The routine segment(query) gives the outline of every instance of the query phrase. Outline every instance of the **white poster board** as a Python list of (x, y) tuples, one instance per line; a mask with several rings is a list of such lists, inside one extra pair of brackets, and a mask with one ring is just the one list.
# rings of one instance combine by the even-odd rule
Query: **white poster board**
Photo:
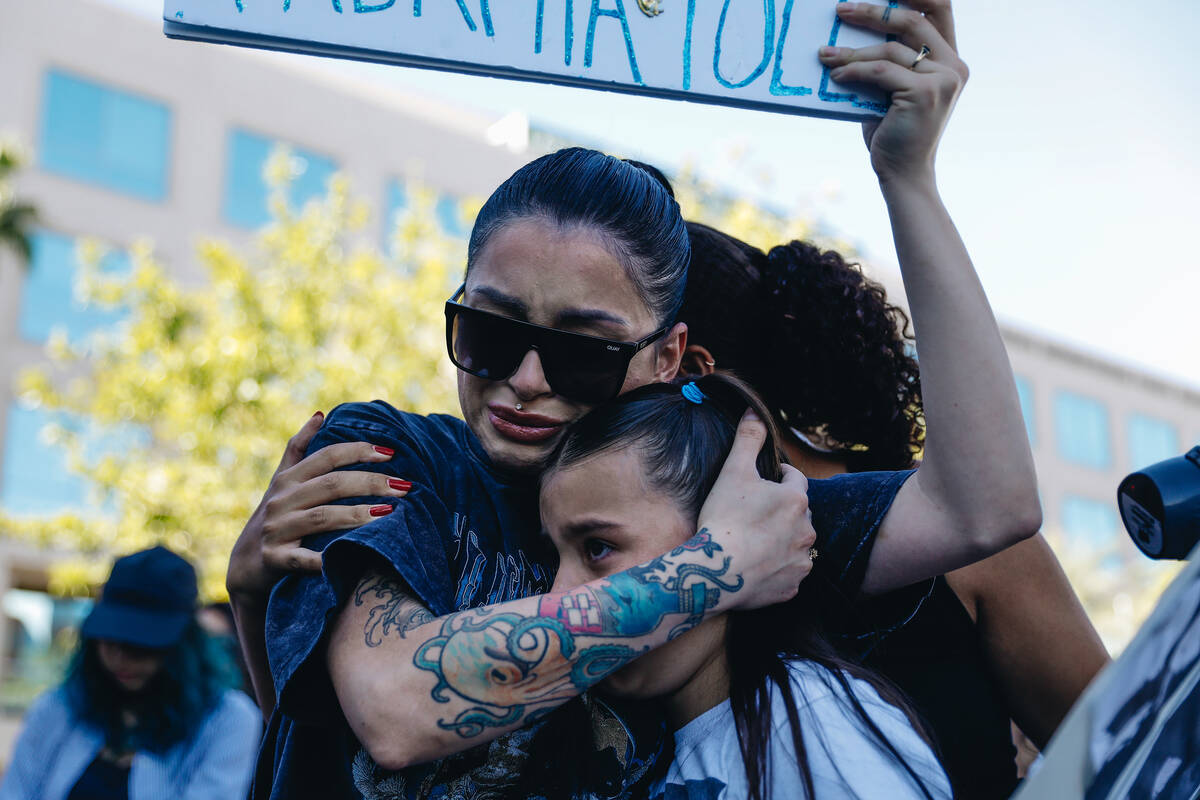
[(820, 116), (859, 119), (882, 115), (886, 109), (887, 97), (864, 86), (838, 85), (815, 57), (818, 46), (830, 44), (855, 48), (883, 41), (883, 35), (842, 25), (834, 13), (835, 0), (164, 0), (164, 32), (171, 37), (389, 63)]

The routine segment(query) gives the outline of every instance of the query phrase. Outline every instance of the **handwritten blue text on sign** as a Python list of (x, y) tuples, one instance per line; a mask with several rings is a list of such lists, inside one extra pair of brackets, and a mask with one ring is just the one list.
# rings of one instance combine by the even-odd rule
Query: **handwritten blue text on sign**
[(883, 40), (878, 34), (841, 27), (834, 14), (835, 0), (353, 0), (165, 0), (164, 15), (167, 35), (435, 68), (817, 115), (859, 118), (882, 114), (886, 98), (862, 88), (836, 86), (816, 58), (817, 47), (831, 43), (857, 48)]

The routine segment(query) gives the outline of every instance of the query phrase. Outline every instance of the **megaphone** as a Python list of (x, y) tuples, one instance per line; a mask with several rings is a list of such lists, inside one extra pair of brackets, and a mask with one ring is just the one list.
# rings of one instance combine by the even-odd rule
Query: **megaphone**
[(1128, 476), (1122, 481), (1118, 490), (1118, 504), (1123, 522), (1130, 536), (1141, 551), (1152, 559), (1186, 559), (1200, 540), (1200, 445), (1184, 455), (1162, 461)]

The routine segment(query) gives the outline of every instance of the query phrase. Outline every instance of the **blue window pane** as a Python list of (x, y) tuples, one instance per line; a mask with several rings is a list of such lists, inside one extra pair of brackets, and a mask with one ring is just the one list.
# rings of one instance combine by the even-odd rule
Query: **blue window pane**
[(435, 210), (437, 220), (445, 233), (452, 236), (465, 238), (469, 233), (470, 227), (464, 219), (460, 202), (457, 198), (449, 196), (442, 196), (437, 202)]
[(1130, 416), (1128, 430), (1131, 465), (1133, 469), (1140, 469), (1180, 454), (1181, 450), (1178, 432), (1170, 423), (1148, 416), (1136, 413)]
[(399, 214), (407, 208), (409, 202), (406, 187), (402, 180), (393, 178), (387, 182), (384, 207), (385, 211), (383, 230), (383, 243), (385, 252), (391, 252), (393, 248), (393, 238), (395, 234)]
[(1055, 416), (1056, 436), (1060, 455), (1067, 461), (1100, 469), (1108, 468), (1111, 463), (1111, 450), (1109, 434), (1108, 413), (1103, 404), (1092, 398), (1062, 390), (1055, 398)]
[(1095, 549), (1111, 549), (1118, 543), (1119, 523), (1115, 508), (1112, 504), (1078, 496), (1068, 495), (1063, 499), (1062, 514), (1062, 526), (1069, 542), (1075, 545)]
[(50, 70), (46, 75), (39, 148), (40, 165), (48, 171), (149, 200), (162, 200), (166, 195), (171, 115), (164, 105), (127, 92), (103, 86), (58, 70)]
[[(263, 175), (264, 167), (277, 144), (269, 139), (235, 129), (230, 138), (225, 187), (224, 214), (228, 221), (241, 227), (257, 228), (270, 222), (269, 198), (270, 189)], [(324, 197), (328, 187), (328, 182), (338, 168), (335, 162), (323, 156), (297, 148), (292, 148), (292, 178), (288, 195), (289, 206), (297, 210), (310, 200)]]
[[(76, 242), (71, 238), (47, 232), (36, 232), (32, 239), (32, 258), (23, 285), (19, 324), (20, 335), (28, 341), (45, 342), (54, 328), (64, 328), (71, 343), (79, 343), (94, 331), (112, 326), (125, 316), (125, 310), (84, 303), (76, 295), (74, 286), (77, 269)], [(127, 272), (130, 268), (126, 253), (116, 252), (105, 256), (100, 265), (101, 271), (113, 273)]]
[(4, 451), (3, 482), (0, 488), (0, 504), (11, 514), (46, 514), (69, 509), (82, 509), (87, 497), (87, 484), (85, 480), (68, 469), (66, 451), (60, 446), (46, 441), (44, 430), (48, 424), (57, 423), (66, 427), (70, 422), (60, 415), (52, 415), (44, 411), (13, 406), (9, 409)]
[(25, 408), (14, 404), (9, 408), (0, 481), (0, 507), (13, 514), (42, 515), (67, 510), (87, 510), (110, 513), (115, 509), (106, 501), (97, 506), (86, 479), (69, 469), (66, 446), (47, 440), (48, 426), (56, 425), (80, 435), (83, 443), (83, 457), (92, 463), (107, 454), (122, 453), (147, 446), (150, 439), (146, 430), (132, 426), (105, 428), (88, 423), (85, 419), (61, 412)]
[(1028, 380), (1020, 376), (1015, 376), (1015, 380), (1021, 409), (1027, 431), (1027, 435), (1031, 444), (1036, 444), (1036, 434), (1035, 417), (1032, 386)]

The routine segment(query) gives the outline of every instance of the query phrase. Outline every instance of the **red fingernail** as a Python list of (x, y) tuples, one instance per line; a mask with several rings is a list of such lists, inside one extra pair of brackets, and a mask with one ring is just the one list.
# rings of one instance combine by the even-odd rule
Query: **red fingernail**
[(393, 449), (381, 446), (375, 445), (374, 450), (383, 455), (390, 457), (394, 456), (395, 452)]
[(393, 507), (389, 505), (378, 505), (369, 509), (370, 516), (379, 517), (384, 516), (389, 514), (393, 511)]
[(390, 488), (402, 491), (408, 491), (412, 488), (412, 484), (410, 481), (399, 479), (388, 479), (387, 482)]
[(319, 418), (323, 418), (323, 412), (318, 410), (319, 411), (315, 412), (313, 416)]

